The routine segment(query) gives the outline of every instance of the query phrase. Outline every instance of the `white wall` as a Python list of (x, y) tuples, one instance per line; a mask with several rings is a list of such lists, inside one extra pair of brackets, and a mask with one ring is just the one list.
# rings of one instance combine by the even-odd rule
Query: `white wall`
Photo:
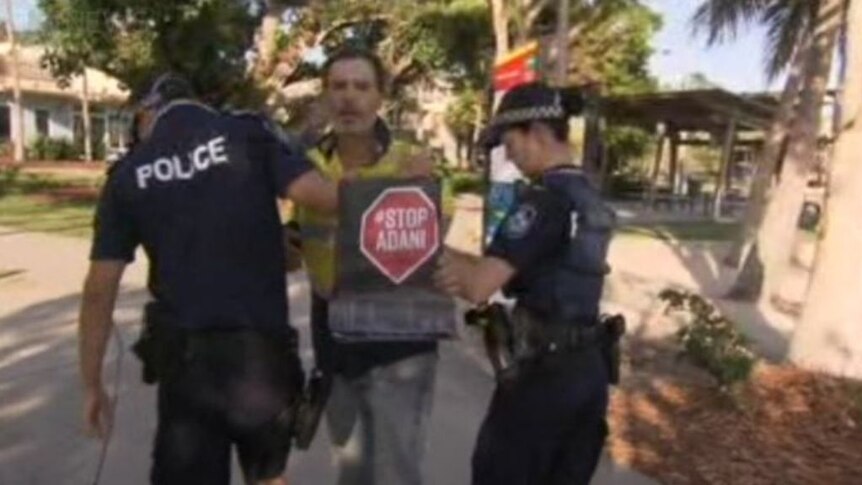
[[(29, 146), (38, 136), (36, 121), (36, 111), (42, 109), (47, 110), (49, 114), (48, 121), (48, 131), (47, 135), (51, 138), (64, 138), (70, 140), (74, 140), (74, 127), (75, 113), (80, 112), (81, 106), (79, 100), (70, 98), (63, 98), (25, 94), (22, 99), (24, 108), (23, 117), (25, 140), (25, 146)], [(18, 137), (18, 121), (12, 108), (13, 100), (10, 95), (2, 95), (0, 99), (0, 104), (7, 104), (10, 108), (10, 131), (13, 138)], [(107, 120), (113, 115), (122, 111), (115, 107), (108, 107), (91, 104), (91, 111), (99, 111), (106, 120), (106, 136), (104, 141), (107, 143), (108, 124)]]

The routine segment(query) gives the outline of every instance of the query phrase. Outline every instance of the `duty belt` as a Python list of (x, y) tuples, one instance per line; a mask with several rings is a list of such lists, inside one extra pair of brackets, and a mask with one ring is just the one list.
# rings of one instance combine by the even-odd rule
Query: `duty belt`
[(522, 365), (529, 361), (576, 351), (590, 347), (596, 347), (600, 349), (607, 367), (609, 380), (613, 385), (619, 381), (620, 363), (620, 339), (625, 332), (625, 319), (620, 315), (589, 318), (579, 321), (559, 323), (541, 320), (528, 310), (518, 306), (511, 315), (498, 303), (468, 311), (465, 316), (466, 322), (483, 330), (486, 350), (498, 382), (504, 384), (515, 380)]
[(602, 343), (606, 335), (606, 328), (600, 324), (597, 318), (587, 318), (576, 321), (562, 323), (545, 321), (539, 318), (533, 313), (521, 307), (516, 307), (512, 315), (514, 354), (516, 360), (528, 359), (543, 354), (576, 350), (590, 346)]

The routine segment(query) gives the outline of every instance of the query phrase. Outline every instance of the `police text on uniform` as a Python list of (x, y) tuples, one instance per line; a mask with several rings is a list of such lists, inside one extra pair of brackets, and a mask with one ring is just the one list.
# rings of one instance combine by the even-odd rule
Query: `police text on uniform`
[(162, 157), (149, 164), (139, 166), (136, 170), (137, 185), (142, 190), (148, 188), (148, 183), (154, 179), (159, 182), (169, 182), (177, 180), (191, 180), (197, 173), (206, 171), (215, 165), (226, 164), (230, 161), (225, 151), (225, 136), (218, 136), (192, 149), (186, 156), (188, 163), (184, 165), (181, 155), (173, 155), (169, 157)]

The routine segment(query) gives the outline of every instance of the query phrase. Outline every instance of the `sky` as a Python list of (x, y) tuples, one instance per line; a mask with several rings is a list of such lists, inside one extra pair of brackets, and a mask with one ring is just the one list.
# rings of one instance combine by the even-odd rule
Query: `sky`
[(766, 37), (764, 28), (754, 25), (740, 31), (740, 35), (731, 42), (707, 48), (705, 35), (699, 34), (694, 37), (690, 20), (701, 0), (645, 0), (646, 4), (663, 15), (663, 28), (653, 40), (653, 45), (655, 52), (650, 61), (650, 71), (660, 79), (662, 84), (678, 82), (684, 77), (697, 72), (703, 73), (709, 80), (729, 90), (742, 92), (761, 91), (767, 89), (769, 85), (764, 74), (764, 60), (763, 53)]
[[(34, 28), (38, 25), (40, 17), (39, 11), (37, 7), (37, 0), (12, 0), (13, 14), (13, 18), (16, 30), (28, 30)], [(6, 19), (6, 11), (4, 3), (0, 3), (0, 19)]]
[[(707, 48), (704, 35), (693, 36), (690, 19), (700, 0), (643, 0), (663, 16), (663, 27), (653, 40), (655, 52), (650, 61), (650, 71), (659, 78), (662, 85), (675, 84), (689, 75), (698, 72), (703, 73), (711, 81), (727, 89), (745, 92), (766, 90), (769, 85), (763, 73), (763, 49), (765, 42), (765, 33), (763, 28), (756, 26), (743, 30), (738, 38), (727, 44)], [(38, 26), (40, 15), (36, 6), (37, 0), (13, 0), (16, 29), (30, 29)], [(0, 13), (0, 18), (5, 17), (5, 8)]]

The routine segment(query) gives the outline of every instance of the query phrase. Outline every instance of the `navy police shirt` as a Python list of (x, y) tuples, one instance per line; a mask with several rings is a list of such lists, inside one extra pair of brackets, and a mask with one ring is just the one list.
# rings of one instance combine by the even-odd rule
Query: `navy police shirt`
[(516, 270), (516, 276), (505, 286), (506, 294), (511, 294), (515, 289), (529, 285), (539, 271), (546, 271), (545, 263), (557, 257), (565, 250), (570, 238), (570, 218), (571, 210), (564, 197), (537, 183), (527, 187), (517, 198), (516, 204), (512, 207), (498, 228), (490, 245), (486, 251), (486, 255), (499, 258), (507, 262)]
[(114, 167), (103, 190), (97, 211), (91, 259), (132, 261), (137, 247), (142, 246), (150, 261), (149, 287), (152, 294), (176, 320), (180, 326), (191, 329), (212, 328), (253, 328), (287, 330), (287, 305), (281, 225), (276, 200), (295, 179), (313, 168), (301, 149), (286, 141), (263, 118), (252, 115), (231, 115), (217, 112), (202, 104), (182, 101), (169, 104), (158, 116), (150, 138), (137, 146)]

